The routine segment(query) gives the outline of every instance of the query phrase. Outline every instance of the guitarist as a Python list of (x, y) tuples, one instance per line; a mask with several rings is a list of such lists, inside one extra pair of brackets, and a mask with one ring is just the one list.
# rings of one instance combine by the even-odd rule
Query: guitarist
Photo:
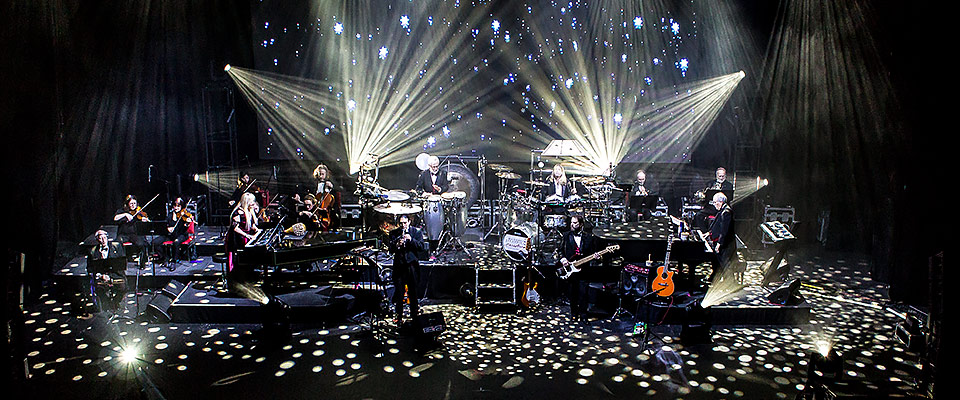
[[(569, 221), (570, 231), (564, 233), (560, 250), (562, 256), (561, 263), (564, 266), (584, 256), (592, 254), (595, 250), (596, 239), (591, 233), (584, 229), (584, 221), (582, 215), (570, 215)], [(587, 300), (586, 291), (587, 287), (584, 277), (586, 271), (574, 272), (567, 280), (567, 292), (570, 303), (572, 319), (576, 321), (586, 321), (585, 315)]]

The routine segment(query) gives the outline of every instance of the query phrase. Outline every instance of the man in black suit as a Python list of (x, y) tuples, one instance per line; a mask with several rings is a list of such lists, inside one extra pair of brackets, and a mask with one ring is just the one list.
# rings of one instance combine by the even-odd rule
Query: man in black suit
[(419, 192), (423, 192), (436, 194), (440, 194), (449, 190), (449, 183), (446, 171), (441, 171), (439, 158), (431, 155), (428, 159), (428, 169), (423, 171), (420, 175), (415, 188)]
[(629, 213), (628, 218), (631, 222), (639, 220), (645, 220), (649, 218), (656, 206), (659, 199), (659, 188), (656, 182), (649, 178), (643, 169), (637, 171), (636, 179), (629, 192), (631, 212)]
[[(595, 239), (591, 233), (585, 230), (583, 217), (579, 215), (572, 215), (569, 222), (570, 230), (563, 235), (560, 252), (562, 256), (561, 265), (565, 266), (570, 263), (595, 252)], [(585, 269), (575, 273), (566, 279), (572, 319), (581, 321), (585, 319), (584, 312), (586, 311), (587, 301), (586, 291), (587, 287), (583, 277), (589, 274)], [(579, 268), (583, 269), (587, 266), (581, 265)]]
[(732, 193), (734, 187), (731, 181), (726, 180), (726, 171), (724, 167), (719, 167), (716, 171), (716, 180), (712, 182), (707, 186), (706, 190), (718, 190), (723, 192), (729, 196), (729, 193)]
[[(725, 267), (731, 259), (735, 251), (735, 247), (734, 233), (732, 229), (733, 220), (731, 207), (728, 204), (728, 198), (721, 192), (717, 192), (710, 203), (718, 210), (709, 228), (709, 236), (717, 252), (721, 267)], [(718, 272), (715, 268), (711, 275), (711, 282)]]
[(427, 244), (424, 240), (421, 230), (411, 225), (410, 215), (399, 215), (400, 226), (391, 232), (387, 241), (388, 248), (394, 255), (393, 273), (392, 278), (394, 286), (394, 294), (392, 299), (395, 305), (397, 327), (402, 326), (403, 312), (403, 301), (406, 285), (410, 306), (410, 315), (416, 325), (419, 312), (417, 281), (416, 277), (419, 266), (418, 252), (427, 251)]
[[(101, 304), (101, 309), (110, 310), (116, 310), (119, 306), (125, 291), (125, 280), (124, 271), (96, 271), (91, 274), (91, 283), (98, 300)], [(88, 260), (124, 259), (124, 266), (126, 254), (123, 246), (119, 243), (111, 242), (107, 232), (103, 230), (98, 230), (95, 234), (98, 243), (95, 247), (91, 249), (88, 255)]]

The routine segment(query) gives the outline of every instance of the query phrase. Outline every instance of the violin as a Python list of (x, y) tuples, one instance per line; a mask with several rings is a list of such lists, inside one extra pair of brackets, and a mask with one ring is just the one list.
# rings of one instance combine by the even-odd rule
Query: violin
[(142, 206), (138, 206), (137, 208), (128, 212), (131, 217), (131, 220), (135, 219), (144, 222), (149, 222), (150, 220), (148, 216), (143, 209), (149, 206), (152, 202), (158, 198), (159, 194), (158, 192), (152, 199)]

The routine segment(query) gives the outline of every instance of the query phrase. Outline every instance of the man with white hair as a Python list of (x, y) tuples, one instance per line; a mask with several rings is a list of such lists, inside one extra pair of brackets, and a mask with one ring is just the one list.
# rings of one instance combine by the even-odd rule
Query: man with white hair
[[(710, 203), (718, 210), (712, 221), (709, 228), (709, 238), (713, 243), (714, 249), (716, 250), (721, 267), (727, 266), (735, 252), (735, 242), (734, 238), (735, 234), (732, 228), (733, 223), (732, 210), (728, 203), (726, 195), (721, 192), (717, 192), (713, 197)], [(715, 280), (716, 276), (720, 271), (715, 267), (710, 278), (711, 282)]]
[(415, 188), (419, 192), (438, 194), (448, 191), (449, 187), (449, 183), (446, 171), (441, 171), (439, 158), (431, 155), (428, 159), (428, 169), (423, 171), (420, 175)]

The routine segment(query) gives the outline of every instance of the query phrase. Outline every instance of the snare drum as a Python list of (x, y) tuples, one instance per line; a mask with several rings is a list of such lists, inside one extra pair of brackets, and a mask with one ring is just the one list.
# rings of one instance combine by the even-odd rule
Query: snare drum
[(445, 220), (443, 201), (441, 195), (429, 195), (423, 202), (424, 222), (425, 232), (429, 240), (439, 240), (444, 226)]

